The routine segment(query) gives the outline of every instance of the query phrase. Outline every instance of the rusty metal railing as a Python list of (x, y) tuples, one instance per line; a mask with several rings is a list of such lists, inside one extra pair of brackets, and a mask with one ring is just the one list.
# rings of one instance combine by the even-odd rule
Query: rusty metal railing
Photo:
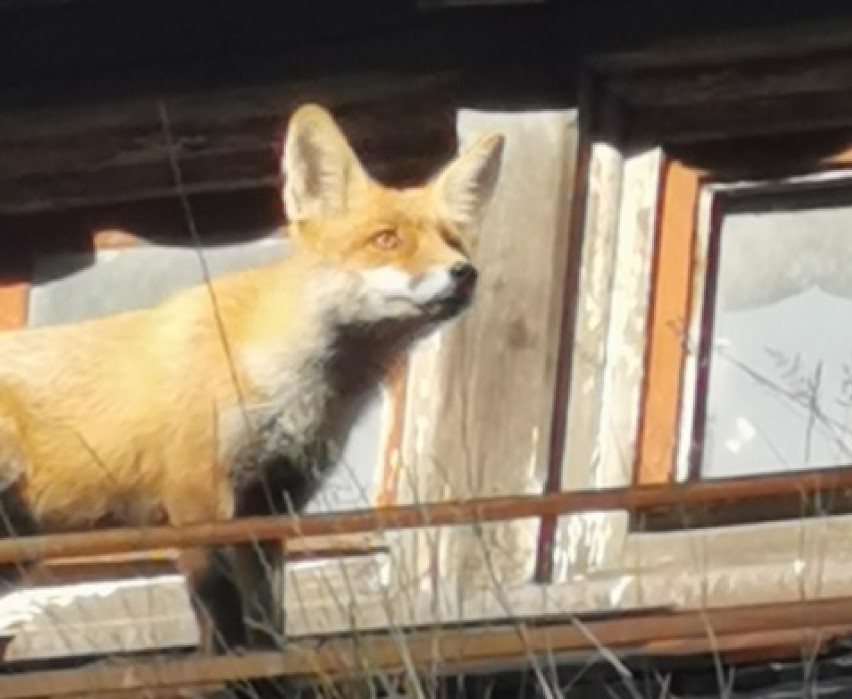
[(724, 479), (678, 485), (661, 485), (551, 493), (542, 495), (511, 496), (386, 507), (335, 514), (258, 517), (173, 527), (127, 528), (0, 540), (0, 564), (80, 556), (91, 556), (157, 549), (266, 540), (318, 537), (436, 526), (447, 526), (506, 521), (514, 519), (557, 516), (594, 511), (623, 510), (634, 512), (652, 509), (764, 499), (768, 497), (800, 496), (804, 499), (817, 493), (852, 489), (852, 470), (825, 469), (803, 473), (793, 481), (789, 475)]

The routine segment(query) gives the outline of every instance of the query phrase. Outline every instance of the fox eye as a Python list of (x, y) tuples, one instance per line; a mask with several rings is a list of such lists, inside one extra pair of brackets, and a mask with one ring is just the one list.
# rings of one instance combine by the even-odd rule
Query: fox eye
[(373, 244), (380, 249), (385, 250), (392, 250), (398, 248), (402, 241), (397, 231), (390, 229), (386, 230), (383, 230), (375, 234), (372, 239)]
[(464, 245), (460, 239), (456, 237), (447, 236), (445, 239), (446, 244), (451, 248), (460, 253), (465, 254), (467, 252)]

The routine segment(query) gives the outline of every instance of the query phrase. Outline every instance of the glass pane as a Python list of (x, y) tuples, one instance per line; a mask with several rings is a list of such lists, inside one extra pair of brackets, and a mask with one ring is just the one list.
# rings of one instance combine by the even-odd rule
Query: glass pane
[(713, 310), (701, 468), (703, 477), (726, 477), (852, 464), (852, 196), (849, 190), (830, 189), (732, 197), (722, 212), (716, 233), (719, 246), (715, 289), (708, 294)]
[[(69, 322), (153, 305), (180, 289), (203, 282), (203, 269), (195, 248), (158, 245), (147, 245), (131, 248), (98, 250), (93, 257), (80, 253), (51, 254), (37, 257), (29, 296), (28, 325), (38, 326)], [(281, 257), (287, 244), (282, 237), (272, 236), (249, 242), (204, 248), (204, 257), (210, 273), (213, 277)]]

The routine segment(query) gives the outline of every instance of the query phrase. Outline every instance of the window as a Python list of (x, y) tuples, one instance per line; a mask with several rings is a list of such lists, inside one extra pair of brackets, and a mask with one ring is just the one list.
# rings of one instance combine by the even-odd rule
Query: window
[(687, 465), (696, 478), (714, 478), (850, 465), (850, 421), (849, 400), (852, 338), (847, 321), (852, 311), (848, 270), (852, 268), (852, 237), (849, 181), (803, 181), (780, 187), (753, 185), (742, 191), (722, 187), (716, 190), (716, 224), (710, 231), (709, 250), (703, 251), (707, 260), (701, 344), (697, 364), (704, 369), (697, 386), (692, 435), (693, 451)]
[[(770, 180), (753, 173), (748, 179), (729, 181), (674, 161), (666, 162), (649, 318), (642, 428), (638, 437), (637, 482), (652, 483), (796, 473), (805, 470), (846, 467), (849, 463), (844, 387), (847, 344), (840, 328), (845, 300), (842, 268), (846, 246), (845, 223), (849, 214), (849, 181), (843, 157), (837, 156), (813, 174), (783, 174), (777, 169)], [(815, 509), (776, 502), (742, 511), (728, 507), (724, 521), (783, 517), (842, 507), (843, 498), (830, 498)]]
[(758, 36), (593, 59), (586, 78), (583, 211), (578, 214), (580, 280), (570, 353), (571, 383), (561, 481), (564, 488), (603, 488), (707, 482), (732, 494), (727, 502), (712, 507), (683, 504), (632, 513), (605, 512), (560, 518), (553, 544), (556, 580), (612, 581), (607, 605), (625, 608), (635, 604), (709, 605), (792, 599), (805, 595), (848, 594), (849, 563), (822, 555), (852, 533), (852, 502), (844, 488), (769, 498), (750, 496), (749, 486), (768, 476), (796, 484), (804, 473), (851, 475), (847, 369), (852, 353), (852, 336), (843, 322), (851, 300), (845, 272), (850, 239), (852, 114), (841, 66), (849, 44), (837, 36), (804, 35), (791, 42)]

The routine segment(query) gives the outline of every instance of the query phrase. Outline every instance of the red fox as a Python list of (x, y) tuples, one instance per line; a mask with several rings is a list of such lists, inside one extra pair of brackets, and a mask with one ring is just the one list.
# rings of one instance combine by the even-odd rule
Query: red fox
[[(91, 528), (109, 523), (133, 526), (162, 522), (177, 524), (301, 510), (318, 489), (333, 463), (333, 443), (357, 410), (358, 402), (396, 356), (416, 339), (462, 312), (473, 298), (478, 274), (469, 257), (500, 171), (503, 136), (486, 135), (464, 150), (423, 187), (391, 190), (370, 179), (331, 116), (317, 105), (299, 107), (290, 120), (282, 154), (283, 196), (293, 247), (280, 261), (214, 279), (211, 284), (185, 289), (155, 307), (77, 323), (0, 334), (0, 536)], [(206, 651), (262, 642), (280, 631), (280, 608), (269, 572), (280, 568), (278, 546), (248, 546), (184, 551), (179, 563), (193, 593)], [(0, 575), (14, 585), (13, 570), (5, 569)]]

